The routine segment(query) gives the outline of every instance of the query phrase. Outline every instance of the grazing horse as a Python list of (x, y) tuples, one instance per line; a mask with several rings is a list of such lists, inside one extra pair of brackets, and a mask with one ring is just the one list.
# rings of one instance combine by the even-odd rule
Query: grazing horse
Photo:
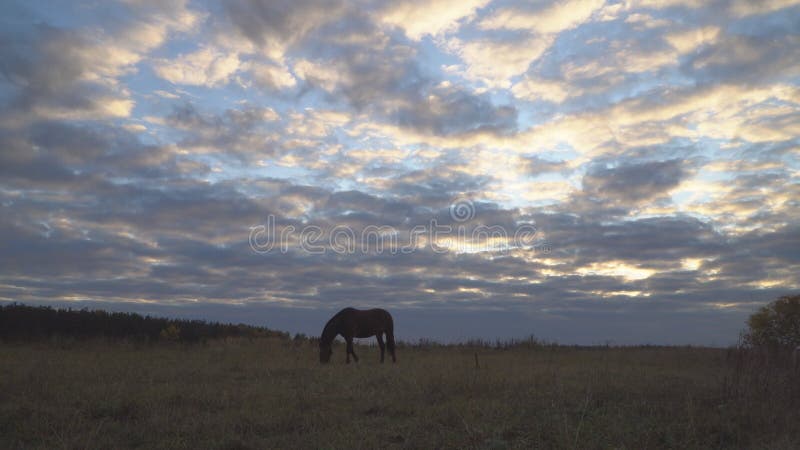
[[(332, 343), (337, 335), (342, 335), (346, 341), (347, 347), (346, 363), (350, 364), (350, 354), (357, 363), (358, 359), (353, 350), (353, 337), (364, 338), (372, 336), (376, 336), (381, 351), (380, 362), (384, 363), (384, 351), (387, 346), (392, 357), (392, 361), (396, 363), (392, 316), (384, 309), (359, 310), (352, 308), (345, 308), (340, 311), (327, 322), (322, 332), (319, 343), (320, 353), (320, 363), (328, 363), (332, 353)], [(386, 336), (386, 346), (382, 336), (385, 332)]]

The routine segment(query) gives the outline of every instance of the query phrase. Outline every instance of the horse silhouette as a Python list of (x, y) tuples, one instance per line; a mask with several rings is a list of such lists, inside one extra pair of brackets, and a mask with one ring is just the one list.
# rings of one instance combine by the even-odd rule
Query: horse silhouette
[[(350, 354), (357, 363), (359, 359), (353, 350), (353, 337), (366, 338), (372, 336), (376, 336), (380, 350), (380, 362), (384, 363), (384, 352), (387, 345), (392, 357), (392, 361), (396, 363), (395, 346), (393, 331), (393, 319), (389, 312), (383, 309), (360, 310), (352, 308), (344, 308), (332, 317), (326, 324), (322, 332), (319, 343), (321, 363), (328, 363), (332, 354), (332, 343), (337, 335), (343, 336), (347, 345), (346, 362), (350, 364)], [(386, 333), (386, 343), (385, 345), (382, 334)]]

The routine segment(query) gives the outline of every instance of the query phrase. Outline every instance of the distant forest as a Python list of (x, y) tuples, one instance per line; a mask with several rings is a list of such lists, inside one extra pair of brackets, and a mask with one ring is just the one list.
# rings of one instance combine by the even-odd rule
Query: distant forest
[(141, 341), (157, 341), (199, 342), (209, 339), (232, 337), (274, 337), (289, 338), (288, 333), (242, 324), (227, 324), (197, 320), (186, 320), (144, 316), (135, 313), (109, 312), (103, 310), (75, 309), (57, 309), (45, 306), (34, 307), (16, 303), (0, 305), (0, 339), (5, 341), (42, 339), (56, 337), (126, 339)]

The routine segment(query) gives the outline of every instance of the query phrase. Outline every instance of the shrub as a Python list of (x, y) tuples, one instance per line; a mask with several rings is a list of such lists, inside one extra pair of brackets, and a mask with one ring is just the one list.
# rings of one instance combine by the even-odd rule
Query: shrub
[(800, 295), (784, 296), (762, 307), (755, 313), (751, 315), (748, 321), (748, 329), (744, 335), (744, 343), (749, 346), (792, 347), (800, 346)]

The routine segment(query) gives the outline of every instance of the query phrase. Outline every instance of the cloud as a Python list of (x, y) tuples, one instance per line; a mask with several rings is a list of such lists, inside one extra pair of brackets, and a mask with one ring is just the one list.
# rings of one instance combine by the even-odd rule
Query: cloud
[(795, 7), (800, 4), (797, 0), (770, 0), (757, 2), (753, 2), (742, 0), (739, 0), (732, 2), (731, 11), (734, 16), (739, 18), (754, 15), (758, 15), (770, 13), (793, 7)]
[[(621, 151), (619, 145), (629, 148), (666, 144), (677, 138), (745, 139), (755, 142), (790, 140), (794, 121), (792, 116), (783, 116), (787, 109), (770, 109), (767, 105), (774, 101), (796, 103), (794, 86), (778, 84), (763, 87), (719, 84), (673, 89), (649, 91), (647, 96), (627, 99), (607, 107), (558, 117), (523, 131), (509, 140), (508, 145), (530, 151), (534, 149), (546, 149), (559, 144), (566, 144), (587, 158)], [(774, 114), (782, 118), (776, 122), (765, 118)]]
[[(253, 79), (257, 85), (268, 88), (275, 89), (282, 89), (294, 87), (296, 84), (296, 79), (287, 69), (287, 67), (274, 64), (264, 64), (253, 62), (249, 66)], [(302, 70), (297, 67), (296, 70)]]
[(576, 27), (590, 18), (593, 12), (602, 7), (606, 0), (571, 0), (566, 2), (560, 2), (535, 11), (529, 11), (516, 8), (503, 8), (485, 18), (480, 21), (480, 28), (485, 29), (529, 30), (542, 34), (557, 34), (563, 31)]
[(424, 100), (398, 112), (396, 118), (401, 125), (428, 132), (438, 135), (456, 134), (480, 129), (494, 131), (501, 133), (514, 129), (516, 125), (517, 112), (515, 108), (510, 106), (494, 106), (488, 99), (474, 96), (455, 89), (433, 89)]
[(280, 116), (275, 110), (246, 104), (238, 109), (227, 109), (219, 115), (198, 110), (192, 103), (185, 103), (175, 107), (164, 119), (165, 124), (181, 132), (184, 137), (177, 144), (182, 150), (196, 155), (205, 154), (215, 154), (220, 157), (231, 156), (250, 162), (266, 156), (275, 156), (286, 150), (286, 146), (282, 145), (279, 138), (275, 136), (275, 128), (280, 125)]
[(139, 59), (137, 55), (125, 49), (110, 47), (95, 42), (80, 33), (56, 28), (46, 25), (40, 25), (30, 34), (19, 39), (7, 34), (0, 38), (7, 44), (3, 45), (3, 71), (16, 89), (17, 94), (12, 101), (13, 116), (6, 110), (3, 116), (4, 123), (16, 123), (38, 117), (46, 119), (86, 119), (128, 116), (134, 104), (125, 89), (119, 88), (116, 78), (126, 72)]
[(666, 39), (679, 53), (684, 54), (691, 52), (703, 45), (714, 43), (719, 37), (721, 31), (719, 27), (713, 26), (709, 26), (700, 28), (666, 34)]
[(492, 133), (504, 133), (514, 129), (516, 122), (516, 111), (514, 107), (495, 105), (485, 96), (476, 95), (444, 83), (435, 85), (420, 69), (403, 46), (390, 46), (385, 49), (355, 52), (347, 51), (336, 52), (335, 57), (322, 61), (301, 60), (295, 63), (294, 70), (298, 77), (310, 85), (323, 90), (332, 97), (343, 98), (360, 111), (369, 111), (402, 128), (407, 128), (419, 133), (442, 136), (481, 131)]
[(564, 83), (554, 80), (550, 80), (526, 77), (519, 82), (514, 84), (511, 91), (517, 98), (532, 100), (540, 99), (557, 103), (561, 103), (566, 99), (580, 94), (580, 89), (572, 87)]
[(133, 72), (146, 53), (162, 45), (168, 33), (189, 31), (200, 19), (202, 15), (186, 8), (185, 2), (174, 2), (161, 5), (131, 5), (130, 18), (117, 29), (93, 31), (65, 29), (42, 23), (33, 26), (21, 33), (16, 33), (10, 28), (0, 36), (2, 44), (2, 72), (16, 88), (16, 94), (9, 108), (2, 113), (0, 122), (13, 126), (32, 120), (93, 120), (129, 116), (135, 104), (126, 88), (118, 79)]
[(341, 84), (349, 81), (344, 76), (341, 70), (341, 65), (338, 70), (335, 64), (318, 63), (313, 61), (305, 60), (300, 60), (294, 64), (294, 70), (298, 77), (332, 94)]
[(299, 1), (282, 0), (274, 1), (252, 0), (231, 0), (224, 3), (225, 13), (233, 25), (233, 29), (252, 41), (262, 54), (274, 60), (281, 60), (292, 45), (298, 45), (309, 33), (325, 24), (342, 17), (348, 9), (345, 3), (338, 0), (315, 1), (307, 0)]
[(567, 163), (564, 161), (551, 161), (535, 156), (524, 158), (525, 170), (528, 173), (532, 175), (538, 175), (543, 173), (559, 171), (567, 169)]
[(155, 61), (153, 67), (156, 74), (162, 78), (175, 84), (211, 86), (222, 83), (226, 83), (230, 78), (242, 66), (237, 54), (227, 54), (211, 48), (202, 48), (192, 53), (181, 55), (176, 59), (167, 60), (161, 59)]
[(466, 73), (469, 78), (483, 81), (490, 87), (510, 87), (510, 79), (527, 71), (530, 64), (539, 59), (553, 44), (560, 33), (578, 26), (588, 20), (592, 13), (604, 4), (604, 0), (575, 0), (565, 3), (559, 3), (534, 11), (525, 10), (514, 7), (498, 9), (479, 20), (477, 25), (480, 30), (515, 32), (511, 37), (503, 34), (464, 41), (457, 39), (448, 40), (448, 50), (460, 56), (467, 66)]
[(526, 71), (531, 63), (536, 60), (548, 49), (552, 42), (552, 37), (532, 36), (509, 40), (498, 40), (484, 39), (465, 42), (455, 38), (447, 43), (449, 50), (458, 55), (466, 64), (466, 74), (471, 78), (484, 81), (490, 86), (509, 87), (509, 79)]
[(636, 203), (650, 200), (668, 193), (670, 189), (675, 188), (689, 173), (685, 162), (680, 160), (646, 162), (633, 164), (629, 163), (610, 168), (601, 166), (591, 168), (583, 179), (583, 191), (588, 194), (614, 200), (620, 203)]
[(490, 0), (468, 0), (464, 1), (444, 0), (427, 1), (409, 0), (394, 2), (378, 13), (382, 22), (394, 26), (400, 27), (411, 40), (419, 41), (425, 35), (436, 36), (445, 32), (455, 31), (460, 20), (471, 17), (475, 14), (476, 10), (482, 8), (488, 4)]
[(800, 37), (793, 35), (775, 35), (778, 29), (756, 36), (734, 35), (721, 39), (694, 55), (684, 66), (685, 71), (701, 81), (714, 80), (721, 82), (742, 82), (750, 84), (760, 84), (790, 79), (800, 73), (800, 64), (796, 63), (798, 54), (797, 45), (800, 41)]

